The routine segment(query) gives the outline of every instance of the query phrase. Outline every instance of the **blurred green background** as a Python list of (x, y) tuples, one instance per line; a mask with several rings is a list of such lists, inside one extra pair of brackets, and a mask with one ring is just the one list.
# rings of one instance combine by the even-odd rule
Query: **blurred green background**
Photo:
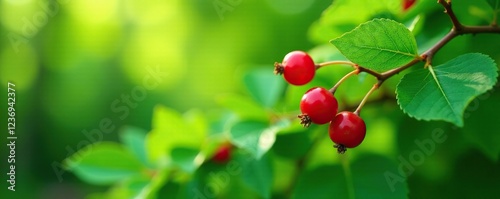
[[(60, 162), (79, 148), (80, 141), (88, 139), (81, 132), (97, 129), (102, 118), (110, 118), (116, 126), (133, 125), (150, 130), (153, 107), (159, 103), (181, 111), (195, 107), (210, 110), (214, 105), (214, 97), (227, 92), (245, 92), (241, 85), (241, 75), (247, 69), (261, 66), (270, 67), (291, 49), (310, 49), (312, 45), (307, 38), (307, 31), (310, 25), (331, 2), (327, 1), (287, 1), (261, 0), (243, 1), (239, 4), (226, 11), (220, 17), (212, 1), (204, 0), (158, 0), (146, 1), (128, 0), (124, 1), (116, 0), (103, 1), (73, 0), (50, 1), (42, 0), (1, 0), (0, 5), (0, 87), (5, 91), (8, 81), (15, 83), (17, 90), (17, 186), (16, 194), (22, 198), (80, 198), (97, 187), (85, 185), (68, 172), (63, 175), (60, 183), (51, 166), (54, 161)], [(157, 88), (148, 91), (142, 101), (130, 99), (135, 108), (122, 101), (122, 96), (130, 95), (135, 86), (142, 85), (144, 77), (148, 75), (148, 68), (156, 69), (166, 74)], [(129, 114), (122, 110), (115, 111), (111, 108), (114, 100), (120, 100), (116, 107), (128, 106)], [(117, 140), (116, 129), (114, 133), (104, 134), (104, 140)], [(5, 196), (7, 183), (2, 179), (1, 196)], [(7, 157), (6, 144), (2, 144), (1, 157)], [(6, 114), (1, 114), (1, 125), (6, 124)], [(3, 174), (5, 170), (6, 160), (1, 160)], [(7, 103), (1, 103), (0, 108), (6, 111)]]
[[(8, 81), (16, 84), (16, 125), (18, 139), (16, 143), (16, 193), (9, 192), (4, 179), (0, 191), (1, 198), (83, 198), (90, 193), (107, 191), (108, 187), (86, 185), (72, 173), (65, 172), (59, 176), (53, 165), (62, 161), (88, 143), (89, 138), (85, 134), (101, 127), (101, 121), (111, 121), (116, 128), (102, 137), (105, 141), (118, 141), (118, 132), (125, 124), (150, 130), (154, 106), (161, 104), (181, 112), (197, 107), (207, 112), (218, 108), (215, 98), (228, 92), (250, 96), (241, 79), (247, 71), (261, 67), (272, 72), (272, 64), (292, 50), (309, 50), (317, 62), (341, 58), (327, 42), (329, 38), (338, 36), (339, 32), (329, 32), (317, 25), (310, 27), (333, 1), (240, 0), (229, 1), (197, 0), (156, 0), (152, 1), (120, 0), (99, 1), (89, 0), (0, 0), (0, 89), (6, 92)], [(400, 163), (400, 157), (407, 159), (412, 152), (419, 149), (413, 141), (429, 139), (436, 129), (444, 131), (448, 137), (444, 144), (437, 146), (436, 152), (425, 157), (425, 163), (417, 166), (415, 172), (407, 179), (411, 198), (425, 198), (432, 194), (437, 198), (452, 198), (499, 195), (500, 166), (498, 153), (500, 144), (498, 111), (499, 92), (490, 93), (471, 103), (466, 112), (465, 129), (459, 129), (443, 122), (429, 122), (417, 121), (403, 114), (396, 103), (394, 91), (400, 75), (387, 82), (362, 112), (369, 130), (364, 144), (352, 152), (354, 158), (367, 154), (382, 155)], [(272, 187), (279, 190), (285, 187), (301, 149), (290, 150), (291, 146), (312, 144), (311, 134), (280, 134), (270, 154), (278, 181)], [(499, 35), (468, 35), (453, 40), (436, 56), (435, 63), (441, 63), (465, 52), (481, 52), (487, 54), (500, 63)], [(429, 0), (419, 28), (427, 30), (415, 34), (421, 49), (425, 49), (449, 30), (448, 19), (433, 1)], [(304, 87), (288, 87), (284, 100), (271, 110), (277, 113), (296, 110), (301, 96), (311, 85), (330, 86), (351, 68), (325, 69), (319, 71), (315, 81)], [(362, 75), (358, 78), (347, 81), (339, 91), (337, 96), (343, 104), (341, 109), (355, 107), (374, 80)], [(328, 138), (317, 145), (306, 167), (311, 171), (325, 165), (338, 167), (339, 161)], [(475, 4), (482, 1), (456, 0), (459, 18), (469, 24), (482, 25), (490, 19)], [(371, 13), (360, 16), (347, 5), (341, 15), (352, 15), (355, 20), (337, 24), (344, 33), (360, 23), (374, 17), (396, 17), (386, 13)], [(9, 152), (2, 137), (1, 164), (2, 172), (8, 172), (4, 158)], [(0, 103), (0, 126), (6, 126), (7, 103)], [(327, 131), (325, 126), (311, 130), (316, 134)], [(150, 84), (158, 83), (154, 88), (145, 89), (145, 77)], [(371, 4), (364, 4), (360, 12), (373, 9)], [(150, 75), (159, 70), (159, 81)], [(329, 24), (328, 20), (323, 20), (325, 26)]]

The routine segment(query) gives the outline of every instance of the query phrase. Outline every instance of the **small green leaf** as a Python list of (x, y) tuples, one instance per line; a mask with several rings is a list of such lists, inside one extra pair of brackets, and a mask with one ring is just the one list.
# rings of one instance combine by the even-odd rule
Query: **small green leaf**
[(245, 153), (236, 153), (235, 161), (241, 164), (242, 173), (241, 176), (243, 183), (253, 190), (257, 192), (263, 198), (270, 198), (271, 194), (271, 190), (273, 181), (273, 175), (271, 162), (267, 154), (259, 159), (254, 159), (251, 154)]
[(498, 75), (496, 65), (492, 59), (485, 55), (477, 53), (470, 53), (458, 57), (442, 65), (434, 67), (430, 66), (426, 69), (422, 69), (411, 72), (403, 77), (397, 87), (397, 96), (398, 102), (402, 110), (409, 115), (417, 119), (428, 120), (442, 120), (450, 122), (460, 127), (463, 127), (463, 113), (467, 105), (477, 96), (489, 90), (496, 82), (496, 78)]
[(418, 56), (417, 45), (414, 36), (404, 25), (395, 21), (386, 19), (375, 19), (360, 25), (353, 30), (335, 39), (331, 40), (331, 43), (335, 45), (344, 56), (353, 62), (364, 67), (381, 72), (401, 66), (408, 63), (416, 57)]
[(207, 131), (209, 125), (202, 111), (195, 109), (193, 109), (188, 111), (183, 115), (183, 119), (185, 123), (188, 130), (193, 138), (194, 139), (203, 140), (206, 136), (208, 132), (208, 129)]
[[(379, 0), (375, 1), (371, 0), (335, 0), (322, 14), (321, 18), (314, 23), (312, 25), (309, 31), (310, 38), (316, 43), (321, 44), (327, 42), (333, 37), (337, 37), (350, 30), (351, 30), (360, 24), (374, 18), (374, 16), (379, 16), (384, 14), (389, 15), (400, 15), (402, 11), (400, 0)], [(352, 11), (356, 11), (355, 15)], [(419, 4), (421, 1), (417, 1)], [(433, 2), (431, 3), (435, 4), (437, 3)]]
[(66, 167), (77, 175), (81, 179), (89, 183), (101, 185), (110, 184), (136, 175), (140, 175), (143, 168), (140, 162), (129, 151), (124, 149), (121, 145), (114, 143), (97, 143), (99, 144), (90, 145), (75, 154), (69, 158), (65, 160)]
[(244, 82), (252, 97), (259, 103), (264, 107), (269, 108), (273, 107), (283, 94), (286, 85), (284, 80), (280, 76), (274, 75), (270, 69), (268, 69), (272, 67), (267, 67), (267, 70), (261, 69), (252, 71), (247, 74), (244, 78)]
[(170, 156), (171, 150), (175, 147), (191, 147), (196, 148), (200, 147), (203, 140), (202, 134), (194, 132), (190, 128), (186, 126), (186, 123), (181, 115), (177, 112), (171, 109), (161, 106), (157, 106), (154, 110), (152, 129), (150, 133), (146, 137), (146, 144), (149, 160), (156, 162)]
[(185, 171), (189, 173), (193, 173), (203, 162), (203, 158), (198, 158), (199, 151), (195, 149), (189, 148), (180, 147), (178, 148), (174, 148), (171, 153), (172, 161), (184, 171)]
[(278, 127), (268, 127), (268, 124), (262, 122), (254, 121), (244, 121), (236, 124), (231, 128), (230, 133), (231, 137), (230, 138), (233, 144), (250, 152), (255, 158), (259, 159), (271, 148), (275, 141), (276, 135), (277, 130), (278, 132)]
[(146, 136), (147, 132), (144, 130), (136, 127), (128, 126), (127, 126), (122, 129), (120, 136), (121, 141), (144, 165), (148, 165), (149, 163), (147, 156), (145, 141)]

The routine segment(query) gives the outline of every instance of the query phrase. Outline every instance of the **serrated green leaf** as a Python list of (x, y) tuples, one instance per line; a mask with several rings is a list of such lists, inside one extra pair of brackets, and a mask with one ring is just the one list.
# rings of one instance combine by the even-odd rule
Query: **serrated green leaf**
[(267, 123), (256, 121), (243, 121), (236, 124), (231, 128), (230, 133), (230, 138), (232, 143), (241, 148), (251, 153), (255, 158), (259, 159), (271, 148), (275, 141), (276, 133), (279, 129), (276, 127), (269, 127)]
[[(377, 1), (369, 0), (335, 0), (330, 7), (324, 11), (320, 19), (315, 22), (311, 27), (309, 33), (311, 39), (317, 43), (320, 44), (327, 42), (333, 37), (337, 37), (350, 30), (351, 30), (360, 24), (383, 14), (395, 16), (400, 15), (402, 11), (401, 6), (401, 0), (381, 0)], [(356, 14), (353, 14), (353, 10), (355, 10)]]
[(444, 64), (434, 67), (429, 65), (427, 69), (422, 69), (411, 72), (403, 77), (397, 87), (397, 100), (402, 110), (410, 116), (417, 119), (428, 120), (442, 120), (450, 122), (460, 127), (463, 127), (463, 112), (471, 100), (490, 89), (496, 82), (496, 78), (498, 75), (496, 65), (493, 60), (486, 55), (475, 53), (470, 53), (458, 57)]
[(147, 132), (145, 130), (135, 127), (129, 126), (125, 126), (122, 130), (120, 134), (120, 139), (123, 144), (145, 165), (149, 165), (150, 164), (147, 156), (145, 140)]
[(345, 57), (357, 64), (370, 69), (381, 72), (389, 70), (406, 64), (418, 56), (417, 45), (413, 34), (402, 24), (392, 20), (384, 19), (375, 19), (360, 25), (353, 30), (335, 39), (331, 40), (331, 43), (336, 46)]
[(66, 167), (77, 175), (81, 179), (89, 183), (101, 185), (110, 184), (136, 175), (140, 175), (143, 167), (137, 158), (136, 159), (130, 151), (124, 149), (121, 145), (114, 143), (97, 143), (99, 144), (90, 145), (81, 150), (69, 158), (65, 160)]
[(273, 67), (267, 67), (267, 69), (261, 69), (252, 71), (246, 74), (244, 78), (244, 83), (249, 91), (251, 95), (258, 103), (267, 108), (273, 107), (283, 94), (286, 85), (284, 80), (279, 76), (273, 74), (269, 69)]

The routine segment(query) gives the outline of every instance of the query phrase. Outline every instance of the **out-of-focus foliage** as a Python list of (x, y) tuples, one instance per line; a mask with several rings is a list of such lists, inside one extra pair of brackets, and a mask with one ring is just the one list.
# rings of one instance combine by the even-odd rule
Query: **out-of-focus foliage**
[[(309, 129), (302, 128), (296, 118), (300, 100), (304, 92), (314, 86), (330, 87), (352, 68), (345, 66), (326, 67), (319, 70), (311, 83), (298, 87), (286, 85), (281, 77), (272, 75), (272, 63), (281, 60), (287, 52), (298, 49), (308, 51), (316, 62), (346, 59), (329, 41), (374, 18), (386, 18), (404, 24), (415, 37), (419, 53), (425, 51), (449, 31), (451, 23), (435, 0), (419, 0), (410, 10), (403, 12), (400, 0), (368, 1), (339, 0), (333, 1), (276, 1), (268, 0), (246, 1), (201, 0), (143, 1), (25, 0), (21, 1), (1, 0), (0, 5), (0, 87), (5, 88), (8, 81), (16, 83), (18, 99), (16, 116), (18, 136), (16, 169), (17, 191), (0, 194), (9, 198), (224, 198), (312, 198), (348, 197), (363, 198), (429, 198), (491, 197), (499, 195), (499, 118), (494, 116), (498, 110), (498, 86), (473, 100), (465, 110), (463, 129), (447, 123), (418, 121), (405, 115), (396, 102), (395, 89), (400, 79), (415, 69), (405, 71), (386, 81), (380, 89), (370, 97), (362, 112), (368, 131), (363, 144), (344, 155), (337, 154), (327, 134), (327, 126), (312, 125)], [(464, 53), (477, 52), (489, 55), (496, 63), (500, 63), (500, 35), (458, 36), (437, 53), (432, 63), (440, 65)], [(488, 25), (499, 13), (494, 1), (478, 1), (456, 0), (453, 5), (459, 20), (468, 25)], [(362, 74), (347, 80), (335, 93), (342, 110), (352, 110), (376, 81), (372, 76)], [(232, 144), (231, 159), (224, 165), (211, 160), (220, 145)], [(7, 110), (5, 103), (0, 105), (0, 110)]]

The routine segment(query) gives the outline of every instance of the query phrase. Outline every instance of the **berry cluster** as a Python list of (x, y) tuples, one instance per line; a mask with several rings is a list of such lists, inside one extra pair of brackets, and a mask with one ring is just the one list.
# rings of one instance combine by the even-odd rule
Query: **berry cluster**
[[(301, 124), (305, 127), (309, 127), (311, 123), (320, 124), (330, 123), (329, 128), (329, 133), (331, 140), (335, 143), (335, 147), (339, 153), (343, 154), (349, 148), (357, 147), (364, 139), (366, 132), (366, 127), (364, 121), (359, 115), (359, 108), (354, 112), (345, 111), (338, 113), (338, 103), (334, 95), (336, 89), (347, 77), (360, 72), (356, 70), (347, 75), (338, 82), (333, 88), (329, 90), (319, 87), (315, 87), (308, 90), (303, 96), (300, 103), (300, 109), (302, 113), (298, 116), (301, 120)], [(299, 86), (309, 83), (314, 77), (316, 70), (325, 65), (334, 64), (333, 62), (320, 64), (316, 65), (312, 59), (307, 53), (300, 51), (294, 51), (287, 54), (281, 63), (275, 63), (275, 74), (281, 74), (288, 83)]]

